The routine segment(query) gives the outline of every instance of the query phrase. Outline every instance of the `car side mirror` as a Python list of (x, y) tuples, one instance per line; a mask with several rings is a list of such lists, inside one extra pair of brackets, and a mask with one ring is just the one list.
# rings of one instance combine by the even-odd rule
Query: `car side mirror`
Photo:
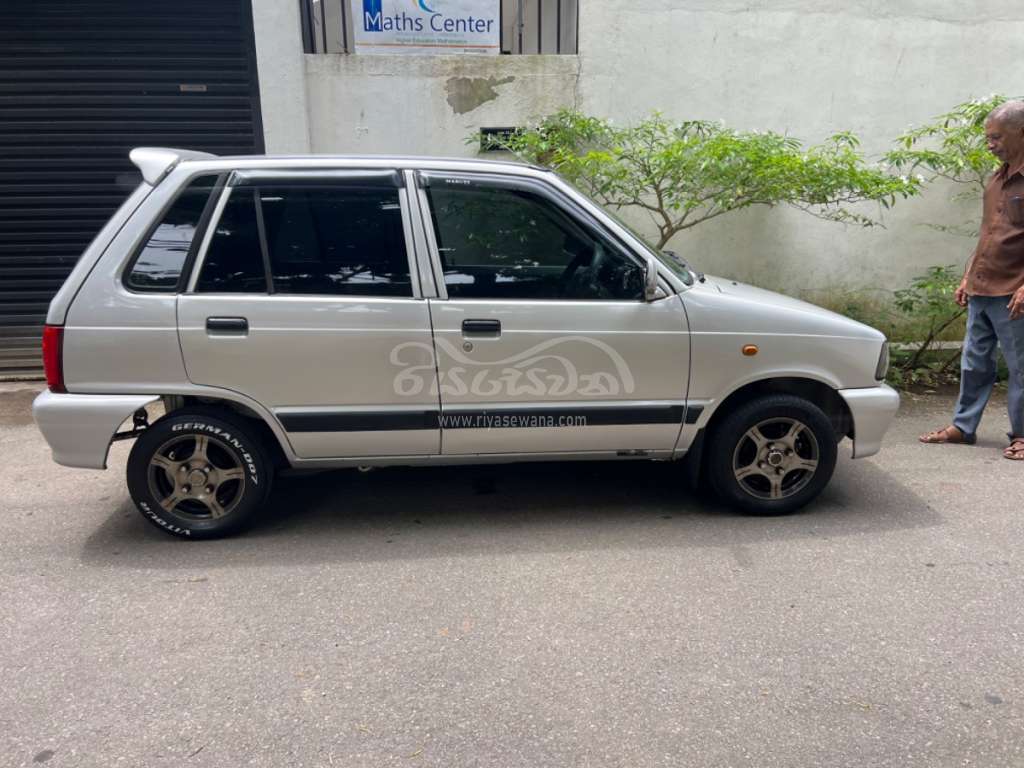
[(644, 292), (644, 297), (645, 301), (650, 302), (656, 300), (664, 295), (658, 285), (658, 276), (657, 263), (653, 256), (648, 256), (646, 260), (645, 269)]

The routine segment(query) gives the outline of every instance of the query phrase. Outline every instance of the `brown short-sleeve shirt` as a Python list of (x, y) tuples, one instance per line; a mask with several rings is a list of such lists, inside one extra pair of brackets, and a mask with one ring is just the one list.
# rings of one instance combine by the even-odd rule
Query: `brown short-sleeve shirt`
[(994, 296), (1011, 295), (1024, 284), (1024, 164), (1011, 171), (1006, 163), (988, 181), (984, 195), (982, 224), (978, 244), (966, 270), (966, 290), (969, 295)]

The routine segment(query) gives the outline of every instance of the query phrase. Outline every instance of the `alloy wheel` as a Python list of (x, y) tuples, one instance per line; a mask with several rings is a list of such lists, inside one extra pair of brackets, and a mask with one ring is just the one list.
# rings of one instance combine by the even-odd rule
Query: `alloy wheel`
[(758, 499), (776, 500), (790, 497), (802, 490), (816, 474), (820, 458), (819, 445), (814, 432), (805, 424), (797, 419), (786, 417), (778, 417), (761, 421), (746, 431), (741, 437), (734, 450), (732, 466), (735, 479), (744, 492)]
[(205, 435), (192, 435), (177, 436), (165, 442), (151, 457), (148, 468), (149, 489), (164, 511), (186, 516), (198, 520), (218, 519), (230, 513), (242, 497), (245, 481), (245, 471), (233, 453)]

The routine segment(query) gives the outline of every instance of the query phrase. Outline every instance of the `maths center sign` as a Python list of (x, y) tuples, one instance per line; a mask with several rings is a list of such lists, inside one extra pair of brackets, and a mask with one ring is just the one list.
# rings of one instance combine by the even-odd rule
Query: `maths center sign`
[(500, 53), (500, 0), (350, 0), (354, 25), (355, 52), (365, 54), (464, 54), (493, 55)]

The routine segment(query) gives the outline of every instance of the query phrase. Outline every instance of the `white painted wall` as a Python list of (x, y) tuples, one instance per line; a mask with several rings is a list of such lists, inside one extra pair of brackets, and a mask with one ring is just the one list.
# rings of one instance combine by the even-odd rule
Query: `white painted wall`
[[(674, 118), (722, 119), (738, 128), (782, 130), (811, 143), (846, 128), (860, 135), (869, 154), (879, 156), (902, 130), (973, 96), (1024, 91), (1017, 64), (1024, 59), (1024, 13), (1018, 0), (584, 0), (581, 5), (579, 57), (446, 57), (301, 55), (296, 2), (253, 0), (268, 151), (302, 151), (303, 129), (313, 152), (389, 152), (465, 155), (475, 152), (463, 139), (481, 126), (511, 125), (567, 105), (625, 122), (657, 109)], [(973, 243), (929, 229), (925, 222), (956, 222), (970, 217), (973, 209), (948, 203), (948, 190), (937, 189), (884, 215), (887, 228), (867, 230), (823, 222), (789, 209), (756, 209), (726, 216), (678, 236), (671, 244), (708, 270), (791, 291), (837, 288), (896, 288), (930, 264), (964, 262)], [(474, 102), (457, 96), (478, 87), (485, 98), (490, 85), (494, 97), (469, 110)], [(304, 65), (304, 86), (296, 84), (296, 58)]]
[[(851, 129), (862, 138), (865, 152), (877, 156), (889, 148), (891, 140), (914, 122), (918, 124), (968, 98), (998, 92), (1021, 94), (1024, 85), (1013, 63), (1024, 59), (1024, 6), (1017, 0), (633, 0), (626, 2), (591, 2), (581, 12), (581, 104), (585, 110), (625, 120), (658, 108), (671, 117), (719, 119), (743, 129), (772, 129), (815, 143), (839, 130)], [(787, 290), (838, 287), (898, 287), (928, 264), (963, 263), (974, 246), (970, 240), (930, 230), (924, 223), (967, 220), (973, 211), (948, 203), (948, 189), (932, 189), (924, 198), (900, 204), (885, 216), (887, 228), (866, 230), (820, 221), (790, 209), (756, 209), (720, 218), (678, 236), (672, 244), (711, 270)]]
[(252, 0), (253, 21), (265, 148), (268, 154), (310, 152), (310, 135), (299, 9), (299, 4), (290, 0)]

